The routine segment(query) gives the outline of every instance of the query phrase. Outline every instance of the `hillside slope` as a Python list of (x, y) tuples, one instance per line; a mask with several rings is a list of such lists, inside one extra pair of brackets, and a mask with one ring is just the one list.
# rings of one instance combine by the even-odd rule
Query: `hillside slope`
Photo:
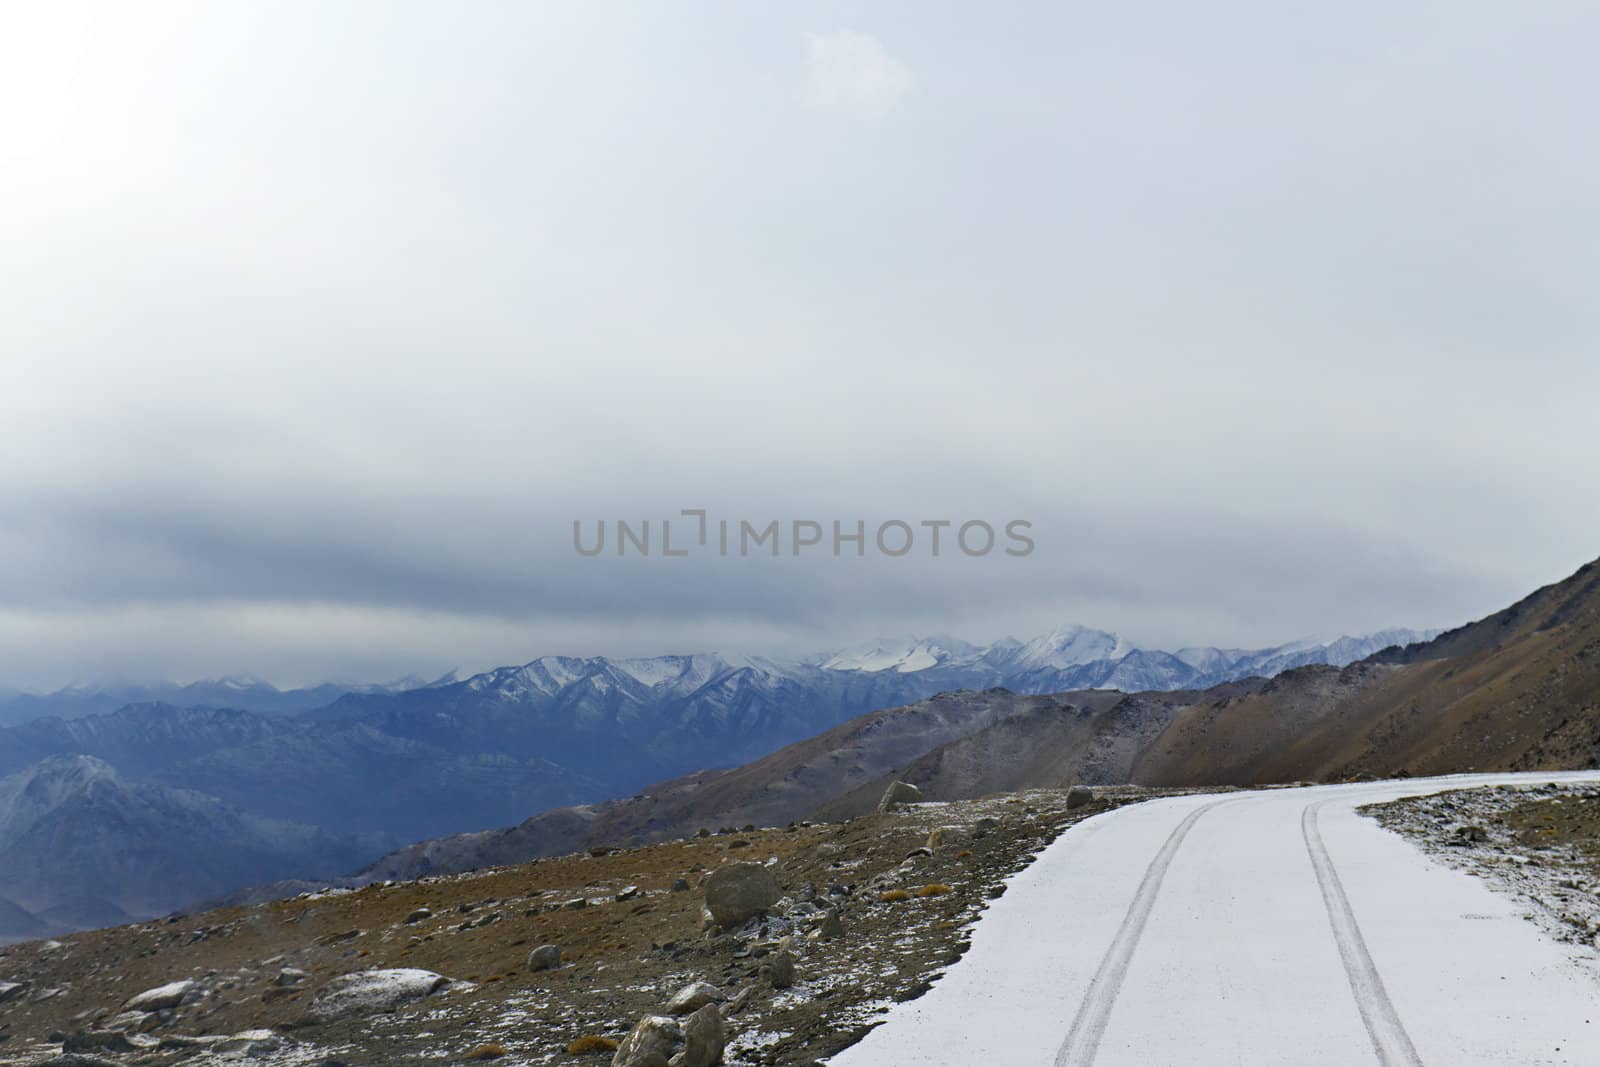
[(330, 873), (359, 860), (360, 848), (306, 826), (252, 817), (203, 794), (126, 781), (106, 763), (89, 756), (55, 757), (0, 780), (0, 896), (6, 903), (0, 918), (12, 937), (127, 921), (132, 916), (157, 916), (198, 898), (301, 870)]
[(1508, 608), (1428, 642), (1382, 653), (1349, 668), (1309, 667), (1279, 675), (1253, 696), (1197, 704), (1185, 710), (1135, 766), (1135, 779), (1151, 784), (1251, 783), (1407, 773), (1425, 775), (1481, 770), (1573, 769), (1600, 766), (1600, 565), (1591, 562), (1566, 580), (1541, 589)]

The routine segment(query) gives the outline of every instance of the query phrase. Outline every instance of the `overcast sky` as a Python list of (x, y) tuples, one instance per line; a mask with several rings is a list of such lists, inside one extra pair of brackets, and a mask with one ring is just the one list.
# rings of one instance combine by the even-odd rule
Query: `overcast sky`
[[(0, 689), (112, 676), (185, 679), (248, 671), (282, 683), (480, 668), (546, 654), (807, 650), (882, 633), (947, 632), (979, 641), (1082, 621), (1148, 646), (1256, 645), (1398, 625), (1451, 625), (1486, 613), (1600, 555), (1600, 142), (1595, 126), (1600, 9), (1583, 2), (981, 4), (205, 3), (8, 5), (0, 33)], [(1032, 521), (1032, 556), (579, 558), (571, 522), (669, 517), (696, 506), (733, 519)]]

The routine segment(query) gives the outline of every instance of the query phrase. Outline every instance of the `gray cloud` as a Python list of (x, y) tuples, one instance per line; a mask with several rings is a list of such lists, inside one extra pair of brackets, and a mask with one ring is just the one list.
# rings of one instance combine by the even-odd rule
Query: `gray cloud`
[[(653, 8), (476, 5), (468, 15), (411, 4), (37, 9), (0, 46), (0, 111), (13, 146), (0, 193), (0, 685), (47, 685), (103, 673), (197, 675), (249, 669), (284, 681), (490, 665), (546, 652), (793, 651), (885, 631), (942, 630), (981, 639), (1083, 620), (1152, 644), (1254, 644), (1397, 624), (1446, 625), (1489, 610), (1596, 555), (1596, 309), (1598, 148), (1585, 134), (1596, 78), (1579, 45), (1600, 26), (1584, 5), (1367, 5), (1307, 12), (1254, 4), (1225, 13), (1164, 4), (1089, 11), (1041, 4), (972, 12), (886, 6), (867, 24), (731, 5), (690, 21)], [(1028, 560), (578, 560), (569, 547), (572, 518), (658, 518), (697, 505), (731, 517), (1032, 519), (1040, 548)], [(886, 80), (855, 64), (818, 97), (818, 40), (916, 72)]]

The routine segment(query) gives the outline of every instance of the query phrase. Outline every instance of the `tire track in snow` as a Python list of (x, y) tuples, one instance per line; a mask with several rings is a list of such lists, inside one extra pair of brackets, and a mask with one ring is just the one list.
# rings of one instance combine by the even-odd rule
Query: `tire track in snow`
[(1306, 805), (1302, 817), (1302, 832), (1329, 917), (1332, 930), (1360, 1016), (1373, 1044), (1379, 1063), (1387, 1067), (1421, 1067), (1421, 1061), (1389, 997), (1367, 947), (1337, 872), (1326, 849), (1318, 824), (1318, 813), (1326, 800)]
[(1068, 1034), (1054, 1060), (1055, 1067), (1088, 1067), (1094, 1062), (1119, 991), (1168, 869), (1188, 833), (1201, 816), (1218, 805), (1233, 802), (1231, 798), (1210, 802), (1194, 809), (1175, 827), (1147, 868), (1128, 910), (1086, 991)]

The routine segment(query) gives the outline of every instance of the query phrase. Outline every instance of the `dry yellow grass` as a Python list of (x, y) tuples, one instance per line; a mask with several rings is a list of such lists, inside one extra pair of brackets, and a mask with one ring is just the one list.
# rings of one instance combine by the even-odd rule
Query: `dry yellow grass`
[(465, 1054), (464, 1059), (471, 1061), (480, 1061), (496, 1059), (509, 1054), (510, 1050), (499, 1044), (482, 1044)]
[(587, 1053), (616, 1051), (619, 1043), (609, 1038), (593, 1035), (587, 1035), (576, 1039), (568, 1044), (566, 1050), (569, 1054), (578, 1055)]
[(931, 883), (921, 887), (916, 893), (916, 896), (920, 898), (927, 898), (945, 895), (953, 891), (950, 885), (942, 883)]
[(911, 899), (911, 895), (907, 890), (898, 888), (882, 892), (879, 897), (879, 901), (887, 903), (903, 901)]

